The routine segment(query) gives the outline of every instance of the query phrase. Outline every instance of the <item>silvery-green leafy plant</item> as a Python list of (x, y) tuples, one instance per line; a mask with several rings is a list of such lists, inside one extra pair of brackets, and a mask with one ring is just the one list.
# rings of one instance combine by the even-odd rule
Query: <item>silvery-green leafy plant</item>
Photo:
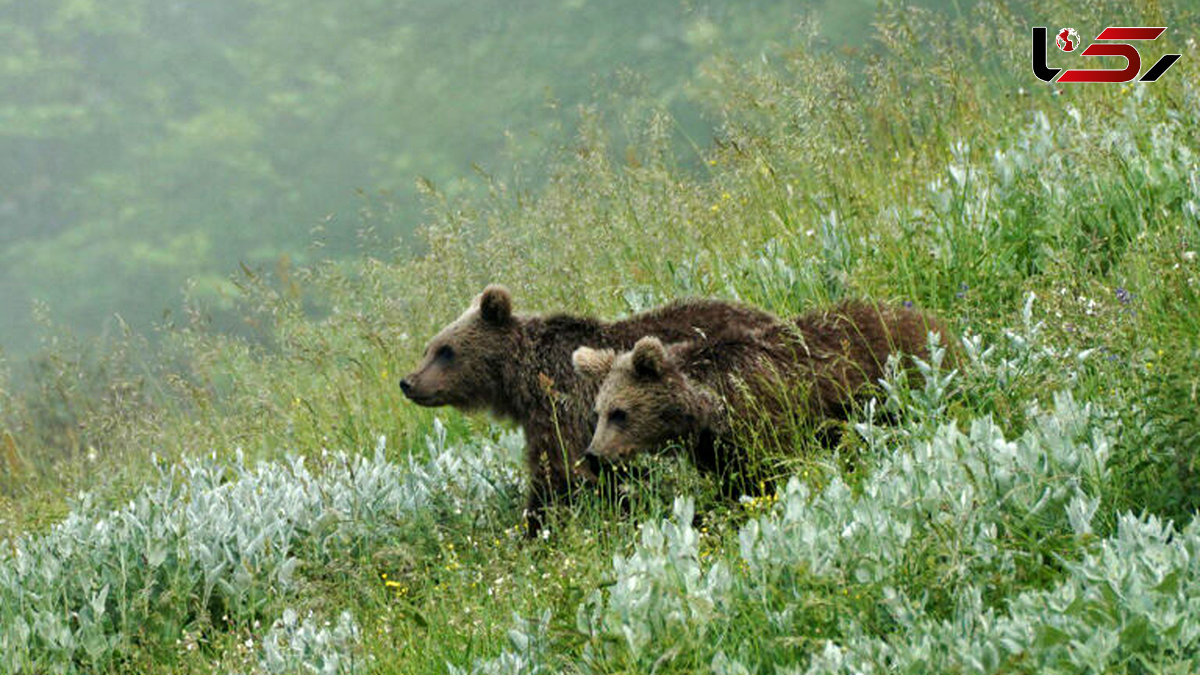
[(557, 672), (547, 664), (546, 653), (550, 647), (547, 633), (551, 616), (550, 610), (545, 610), (537, 621), (526, 620), (518, 615), (513, 615), (513, 627), (508, 632), (508, 645), (499, 656), (489, 659), (477, 660), (468, 671), (451, 664), (446, 664), (451, 675), (532, 675), (542, 675)]
[(293, 590), (297, 569), (304, 565), (318, 566), (373, 550), (411, 530), (409, 523), (442, 514), (485, 519), (496, 507), (498, 493), (516, 494), (519, 478), (512, 460), (520, 438), (509, 434), (497, 445), (481, 443), (467, 451), (448, 445), (440, 421), (428, 443), (427, 457), (398, 464), (386, 460), (382, 437), (371, 456), (336, 453), (322, 458), (323, 470), (314, 473), (301, 457), (251, 466), (239, 457), (229, 465), (203, 459), (163, 471), (159, 483), (147, 487), (122, 509), (102, 513), (85, 494), (76, 502), (67, 517), (48, 532), (18, 537), (0, 550), (0, 667), (8, 672), (84, 673), (109, 662), (137, 634), (174, 642), (190, 624), (210, 620), (248, 623), (261, 615), (268, 602)]
[[(576, 627), (585, 644), (582, 661), (592, 673), (623, 669), (651, 671), (668, 662), (680, 668), (707, 667), (720, 672), (754, 672), (753, 661), (712, 641), (711, 636), (737, 632), (738, 615), (766, 617), (756, 631), (786, 639), (795, 632), (814, 585), (872, 589), (890, 620), (898, 625), (918, 625), (950, 605), (984, 616), (999, 609), (983, 605), (976, 583), (979, 578), (1013, 576), (1029, 554), (1029, 541), (1040, 538), (1082, 547), (1095, 540), (1094, 517), (1107, 480), (1113, 421), (1094, 406), (1077, 402), (1069, 393), (1059, 393), (1048, 411), (1031, 405), (1029, 429), (1011, 439), (988, 417), (973, 420), (965, 430), (934, 415), (906, 415), (903, 432), (879, 433), (881, 460), (854, 489), (837, 477), (817, 490), (795, 476), (781, 490), (772, 511), (741, 526), (736, 550), (705, 565), (699, 553), (699, 534), (692, 526), (693, 502), (679, 499), (672, 519), (644, 524), (640, 539), (630, 556), (615, 555), (612, 566), (614, 581), (579, 604)], [(940, 411), (951, 384), (935, 349), (927, 376), (939, 378), (905, 403), (928, 413)], [(928, 577), (911, 574), (935, 559), (945, 592), (923, 586)], [(849, 613), (839, 629), (849, 636), (867, 632)], [(824, 652), (833, 664), (839, 647), (830, 641)]]
[(693, 528), (694, 502), (689, 498), (676, 498), (672, 519), (643, 525), (639, 544), (629, 557), (618, 555), (613, 558), (613, 571), (617, 580), (603, 593), (597, 591), (579, 608), (577, 623), (580, 631), (594, 639), (586, 658), (602, 658), (607, 645), (615, 641), (634, 663), (651, 663), (659, 657), (663, 643), (684, 650), (689, 642), (704, 640), (712, 620), (722, 614), (729, 599), (732, 577), (723, 564), (718, 563), (705, 570), (699, 559), (699, 533)]
[(352, 675), (366, 671), (367, 659), (357, 652), (361, 637), (359, 628), (349, 612), (341, 612), (336, 623), (318, 621), (311, 613), (302, 619), (289, 607), (262, 638), (258, 671), (271, 675), (303, 672), (319, 675)]
[(953, 619), (939, 620), (912, 614), (897, 615), (895, 635), (886, 639), (866, 635), (855, 626), (848, 641), (827, 643), (808, 668), (809, 675), (826, 674), (960, 672), (964, 673), (1041, 672), (1072, 673), (1122, 672), (1195, 672), (1200, 666), (1200, 526), (1194, 521), (1181, 531), (1152, 517), (1129, 515), (1121, 517), (1115, 536), (1100, 542), (1079, 560), (1066, 562), (1066, 578), (1048, 590), (1022, 592), (1003, 611), (983, 605), (981, 584), (971, 582), (960, 589)]

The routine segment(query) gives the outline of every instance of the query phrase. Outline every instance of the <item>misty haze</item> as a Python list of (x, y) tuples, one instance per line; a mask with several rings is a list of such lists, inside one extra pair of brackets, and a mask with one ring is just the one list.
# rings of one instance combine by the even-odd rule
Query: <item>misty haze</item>
[(1200, 673), (1200, 152), (1200, 5), (1192, 0), (663, 0), (0, 0), (0, 675), (759, 675)]

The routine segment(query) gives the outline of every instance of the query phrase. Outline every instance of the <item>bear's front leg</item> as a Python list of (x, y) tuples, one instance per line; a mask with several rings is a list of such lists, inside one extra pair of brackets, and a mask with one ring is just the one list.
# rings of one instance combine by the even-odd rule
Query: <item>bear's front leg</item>
[(526, 537), (533, 538), (540, 534), (545, 525), (545, 511), (547, 507), (556, 503), (560, 497), (565, 496), (570, 490), (569, 482), (560, 470), (555, 471), (556, 467), (546, 465), (542, 465), (530, 472), (531, 480), (524, 514), (526, 522)]
[(527, 498), (524, 514), (526, 527), (525, 536), (530, 539), (536, 538), (540, 533), (544, 525), (544, 510), (547, 501), (543, 486), (531, 485)]
[(544, 525), (544, 514), (546, 506), (551, 504), (568, 491), (570, 482), (569, 472), (570, 454), (565, 451), (562, 435), (563, 430), (552, 417), (534, 415), (524, 426), (526, 442), (526, 461), (530, 485), (525, 514), (527, 528), (526, 535), (531, 538), (539, 535)]

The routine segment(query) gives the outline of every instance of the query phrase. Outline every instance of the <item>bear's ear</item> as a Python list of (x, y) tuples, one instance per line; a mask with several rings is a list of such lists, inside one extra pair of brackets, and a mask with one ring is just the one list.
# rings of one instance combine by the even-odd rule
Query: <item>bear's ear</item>
[(610, 349), (595, 349), (581, 345), (572, 355), (572, 360), (575, 370), (579, 374), (599, 379), (605, 376), (610, 370), (615, 357), (614, 351)]
[(667, 358), (665, 347), (657, 337), (647, 336), (638, 340), (633, 349), (632, 358), (632, 363), (636, 374), (642, 377), (651, 378), (660, 378), (665, 370)]
[(512, 315), (512, 299), (508, 290), (502, 286), (493, 284), (485, 288), (479, 299), (480, 316), (487, 322), (496, 325), (502, 325), (508, 322)]

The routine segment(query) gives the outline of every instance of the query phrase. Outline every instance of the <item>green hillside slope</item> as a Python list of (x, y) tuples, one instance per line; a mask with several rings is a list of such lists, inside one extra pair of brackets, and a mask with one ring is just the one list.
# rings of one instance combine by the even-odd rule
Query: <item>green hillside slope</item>
[[(715, 144), (680, 151), (674, 118), (663, 107), (581, 109), (569, 143), (546, 160), (544, 186), (482, 175), (462, 194), (427, 185), (418, 254), (248, 268), (229, 299), (244, 325), (239, 336), (213, 327), (211, 303), (199, 294), (154, 341), (119, 332), (104, 342), (50, 340), (36, 363), (34, 385), (17, 396), (6, 365), (0, 394), (0, 670), (24, 673), (1076, 673), (1186, 673), (1200, 670), (1200, 525), (1196, 525), (1200, 319), (1200, 94), (1195, 12), (1186, 2), (1055, 4), (982, 3), (959, 18), (885, 4), (854, 48), (826, 49), (822, 24), (800, 19), (786, 41), (754, 57), (705, 58), (689, 86), (720, 126)], [(851, 420), (836, 449), (803, 438), (773, 493), (731, 502), (681, 459), (647, 458), (619, 489), (579, 495), (551, 509), (546, 537), (527, 541), (521, 530), (521, 437), (481, 416), (414, 407), (399, 394), (398, 379), (416, 363), (426, 340), (489, 282), (507, 284), (520, 311), (570, 311), (616, 317), (685, 295), (738, 298), (786, 316), (851, 296), (911, 303), (939, 314), (957, 335), (955, 368), (936, 349), (920, 383), (897, 376)], [(1159, 42), (1141, 46), (1144, 64), (1170, 51), (1184, 56), (1158, 83), (1045, 87), (1029, 71), (1029, 27), (1065, 18), (1088, 37), (1107, 25), (1169, 25)], [(361, 214), (366, 227), (389, 220), (382, 204)]]

